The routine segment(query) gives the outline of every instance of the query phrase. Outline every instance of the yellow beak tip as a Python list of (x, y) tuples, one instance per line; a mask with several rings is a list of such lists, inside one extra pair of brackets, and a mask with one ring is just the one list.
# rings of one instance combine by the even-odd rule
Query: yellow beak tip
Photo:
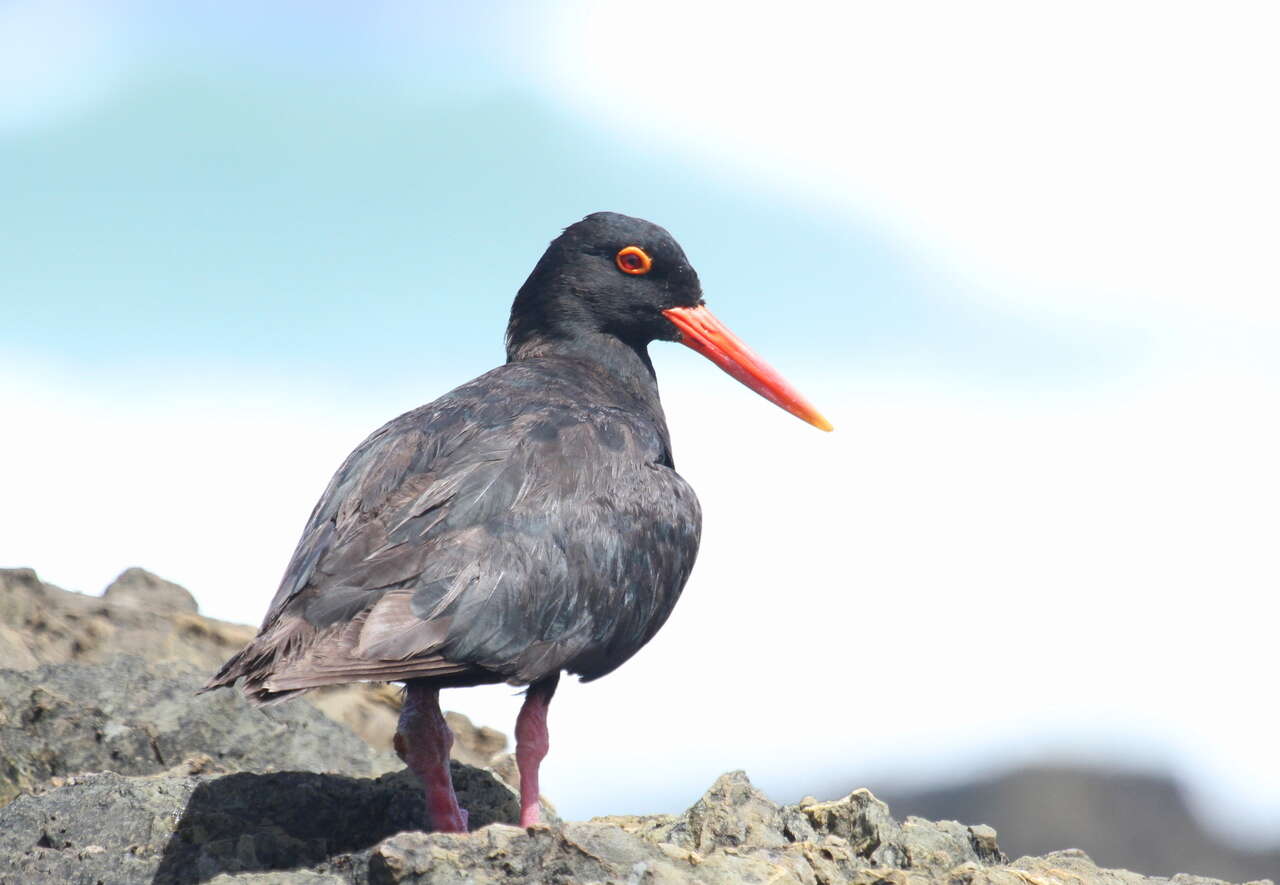
[(815, 411), (809, 414), (800, 415), (806, 422), (819, 429), (825, 432), (830, 432), (834, 430), (833, 425), (822, 415)]

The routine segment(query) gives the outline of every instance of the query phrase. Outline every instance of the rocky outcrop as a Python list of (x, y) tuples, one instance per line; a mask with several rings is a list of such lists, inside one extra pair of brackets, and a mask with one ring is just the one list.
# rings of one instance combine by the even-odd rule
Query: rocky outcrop
[(40, 785), (75, 773), (107, 770), (129, 775), (160, 773), (187, 760), (203, 757), (204, 770), (225, 772), (294, 769), (376, 775), (402, 767), (394, 754), (377, 752), (350, 731), (335, 727), (321, 712), (305, 704), (283, 704), (256, 711), (236, 692), (218, 692), (198, 698), (194, 696), (205, 674), (188, 664), (170, 663), (162, 675), (140, 657), (118, 657), (99, 664), (68, 663), (26, 671), (0, 671), (0, 804)]
[[(129, 568), (110, 584), (99, 598), (71, 592), (43, 582), (32, 569), (0, 569), (0, 668), (23, 670), (65, 662), (97, 663), (123, 653), (141, 656), (156, 664), (186, 663), (207, 677), (255, 635), (255, 628), (200, 616), (193, 596), (182, 587), (139, 568)], [(337, 722), (342, 723), (379, 751), (390, 749), (400, 705), (400, 691), (386, 684), (352, 684), (310, 691), (302, 698)], [(448, 720), (455, 733), (453, 758), (474, 765), (488, 764), (506, 748), (506, 737), (496, 730), (474, 726), (464, 715), (448, 713)]]
[[(387, 883), (529, 885), (548, 883), (746, 883), (946, 885), (1155, 885), (1167, 882), (1124, 871), (1100, 870), (1081, 852), (1069, 851), (1008, 861), (989, 828), (917, 819), (893, 820), (886, 806), (863, 789), (837, 801), (780, 807), (755, 789), (740, 771), (725, 775), (684, 815), (603, 818), (524, 829), (511, 825), (515, 796), (485, 771), (454, 763), (455, 784), (476, 828), (469, 834), (429, 834), (415, 830), (423, 812), (421, 794), (404, 772), (373, 779), (291, 772), (266, 774), (123, 776), (109, 772), (76, 778), (55, 789), (21, 797), (0, 811), (0, 882), (277, 883)], [(1218, 881), (1181, 875), (1175, 885), (1209, 885)]]
[[(255, 708), (235, 691), (196, 695), (205, 673), (188, 664), (122, 656), (91, 664), (74, 662), (0, 674), (0, 883), (204, 881), (217, 874), (248, 870), (288, 870), (318, 865), (366, 863), (357, 854), (391, 835), (421, 827), (425, 813), (421, 787), (392, 754), (375, 751), (351, 731), (304, 703)], [(517, 792), (491, 770), (453, 763), (455, 784), (475, 826), (518, 820)], [(550, 807), (543, 810), (548, 820), (558, 820)]]
[(106, 603), (158, 613), (175, 613), (198, 614), (198, 606), (194, 597), (183, 587), (140, 568), (132, 567), (120, 574), (103, 592), (102, 598)]
[[(231, 874), (294, 871), (283, 881), (314, 882), (314, 875), (332, 874), (341, 882), (365, 882), (372, 848), (395, 834), (421, 828), (425, 812), (421, 788), (406, 771), (374, 779), (291, 771), (218, 775), (174, 773), (135, 778), (107, 772), (67, 779), (60, 787), (24, 796), (0, 810), (0, 882), (198, 883)], [(454, 763), (455, 787), (477, 828), (518, 819), (518, 801), (511, 789), (484, 771)], [(244, 882), (260, 881), (251, 875)]]
[[(9, 629), (0, 639), (30, 656), (12, 655), (20, 669), (0, 670), (0, 885), (39, 883), (220, 883), (224, 885), (287, 885), (401, 883), (597, 883), (874, 885), (1211, 885), (1219, 881), (1192, 876), (1157, 879), (1126, 871), (1101, 869), (1079, 850), (1009, 860), (989, 826), (891, 816), (888, 806), (863, 789), (835, 801), (779, 805), (755, 788), (741, 771), (724, 775), (684, 814), (611, 817), (565, 823), (544, 807), (545, 826), (521, 829), (509, 758), (493, 755), (506, 741), (500, 734), (452, 719), (486, 768), (453, 761), (453, 780), (474, 831), (466, 834), (422, 833), (425, 809), (420, 787), (389, 753), (370, 748), (345, 726), (304, 703), (254, 709), (237, 693), (194, 694), (210, 667), (188, 656), (208, 652), (221, 656), (222, 627), (204, 624), (166, 583), (135, 573), (110, 598), (92, 600), (42, 585), (31, 572), (0, 574), (0, 613)], [(112, 657), (106, 649), (134, 634), (146, 657)], [(197, 651), (164, 652), (182, 642), (172, 631), (187, 630)], [(170, 633), (144, 619), (160, 617), (167, 596)], [(70, 659), (54, 665), (40, 662), (55, 652)]]
[(0, 624), (5, 625), (8, 640), (0, 649), (0, 663), (11, 669), (26, 669), (43, 664), (69, 661), (96, 662), (121, 653), (136, 654), (155, 661), (179, 661), (210, 671), (255, 635), (253, 628), (199, 616), (192, 597), (184, 588), (139, 569), (127, 569), (99, 598), (71, 592), (41, 581), (32, 569), (0, 569)]

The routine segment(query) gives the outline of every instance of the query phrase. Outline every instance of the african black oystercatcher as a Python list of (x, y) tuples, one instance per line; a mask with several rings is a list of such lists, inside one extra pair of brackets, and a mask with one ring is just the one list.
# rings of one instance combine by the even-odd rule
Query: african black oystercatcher
[(590, 681), (611, 672), (648, 642), (669, 616), (692, 569), (699, 543), (701, 515), (695, 492), (674, 470), (670, 442), (647, 345), (654, 340), (678, 341), (693, 349), (772, 402), (823, 430), (832, 428), (821, 415), (705, 308), (698, 276), (671, 234), (650, 222), (614, 213), (596, 213), (569, 227), (552, 242), (515, 298), (507, 331), (507, 363), (437, 399), (389, 422), (360, 444), (341, 466), (316, 505), (257, 637), (223, 666), (205, 689), (235, 684), (255, 703), (273, 703), (317, 686), (358, 681), (403, 681), (406, 695), (394, 743), (398, 754), (424, 783), (430, 828), (465, 832), (467, 820), (451, 785), (448, 760), (452, 737), (438, 705), (441, 688), (502, 682), (529, 687), (515, 726), (523, 826), (538, 823), (538, 768), (549, 747), (546, 714), (562, 669)]

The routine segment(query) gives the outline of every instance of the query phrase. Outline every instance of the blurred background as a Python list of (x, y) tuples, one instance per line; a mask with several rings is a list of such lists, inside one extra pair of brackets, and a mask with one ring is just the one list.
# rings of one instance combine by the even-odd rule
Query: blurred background
[[(148, 2), (0, 2), (0, 497), (0, 564), (34, 566), (49, 582), (95, 594), (126, 566), (142, 565), (192, 589), (206, 615), (248, 623), (260, 620), (309, 511), (343, 456), (378, 425), (499, 363), (509, 301), (551, 237), (581, 215), (608, 208), (666, 225), (699, 268), (710, 306), (827, 413), (838, 432), (823, 435), (760, 400), (683, 348), (653, 347), (681, 471), (699, 491), (706, 515), (701, 561), (670, 624), (636, 659), (601, 683), (563, 685), (554, 707), (545, 788), (565, 816), (683, 809), (724, 769), (743, 768), (778, 801), (868, 786), (903, 812), (990, 822), (1011, 854), (1078, 845), (1105, 864), (1241, 878), (1280, 874), (1280, 793), (1275, 688), (1280, 516), (1280, 321), (1277, 13), (1271, 4), (743, 4)], [(509, 733), (519, 700), (508, 686), (447, 692), (446, 705)]]

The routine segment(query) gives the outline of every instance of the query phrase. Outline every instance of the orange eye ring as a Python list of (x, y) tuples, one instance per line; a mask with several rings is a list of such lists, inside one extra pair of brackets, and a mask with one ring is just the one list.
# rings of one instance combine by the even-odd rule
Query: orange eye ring
[(632, 275), (640, 275), (648, 273), (652, 266), (652, 259), (642, 248), (632, 245), (622, 249), (616, 254), (615, 259), (617, 266), (622, 272)]

